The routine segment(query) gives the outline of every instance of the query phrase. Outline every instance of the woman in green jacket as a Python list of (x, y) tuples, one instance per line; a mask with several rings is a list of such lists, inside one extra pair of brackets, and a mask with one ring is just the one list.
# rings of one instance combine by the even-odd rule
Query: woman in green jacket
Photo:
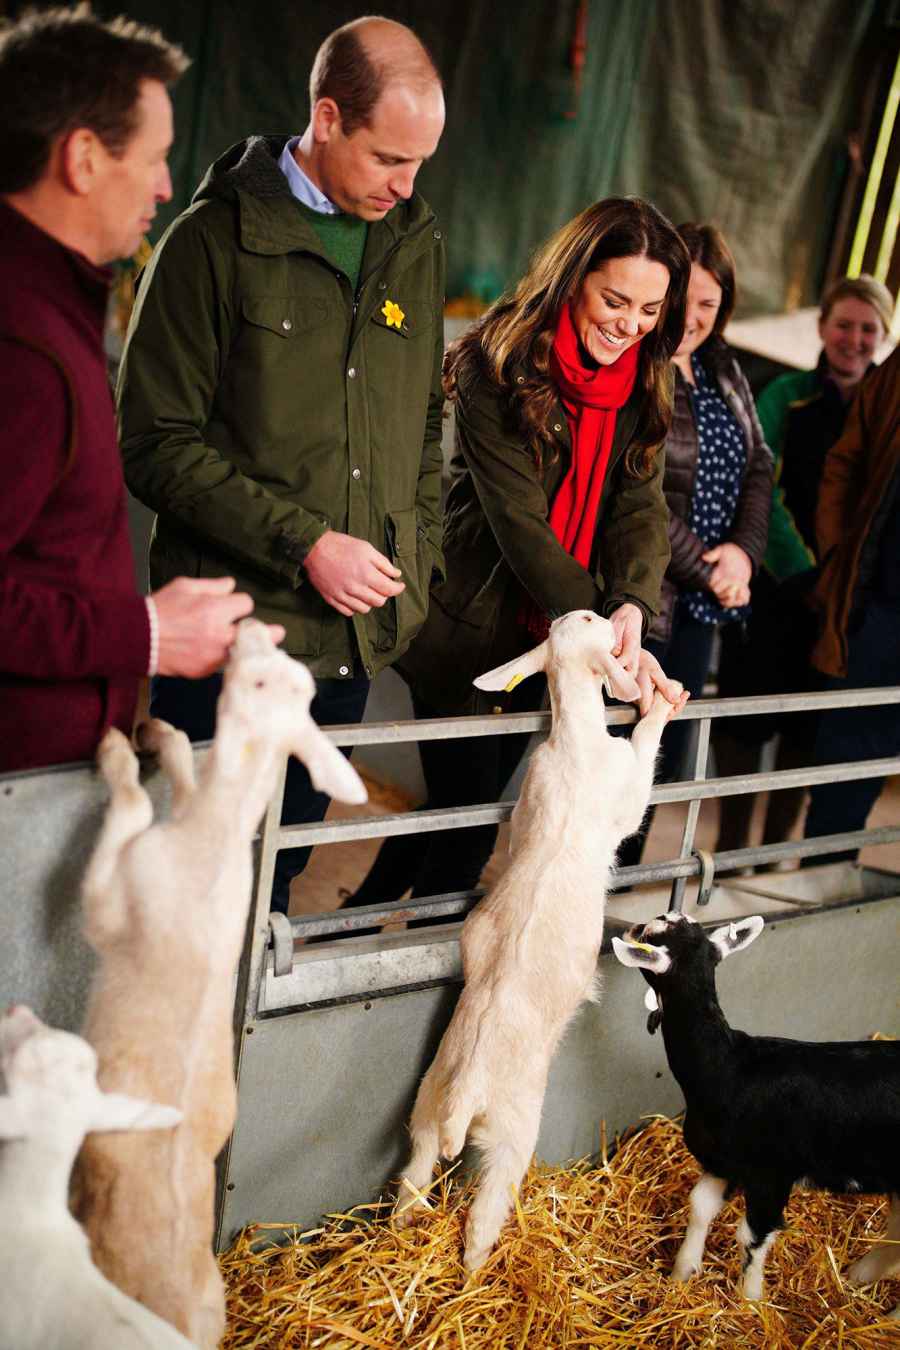
[[(655, 683), (676, 703), (680, 691), (640, 646), (650, 620), (658, 611), (661, 580), (669, 557), (666, 504), (662, 491), (662, 453), (672, 407), (670, 360), (681, 338), (689, 257), (674, 228), (654, 207), (637, 199), (608, 199), (588, 208), (549, 240), (513, 293), (502, 298), (446, 353), (443, 388), (456, 407), (456, 450), (443, 530), (448, 579), (432, 589), (426, 626), (398, 665), (411, 687), (417, 717), (533, 710), (542, 702), (542, 681), (530, 680), (499, 700), (474, 691), (472, 678), (534, 646), (546, 635), (550, 619), (573, 609), (590, 609), (609, 617), (617, 633), (619, 659), (637, 677), (647, 706)], [(398, 899), (412, 885), (413, 897), (472, 888), (493, 848), (495, 826), (390, 838), (350, 905)], [(527, 735), (421, 742), (429, 809), (496, 801), (527, 747)]]

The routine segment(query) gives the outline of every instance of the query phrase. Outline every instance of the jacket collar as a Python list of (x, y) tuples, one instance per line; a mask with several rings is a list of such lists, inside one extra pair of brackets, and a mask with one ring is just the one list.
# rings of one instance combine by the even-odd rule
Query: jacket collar
[[(319, 237), (294, 198), (287, 181), (277, 162), (290, 137), (256, 135), (233, 146), (211, 166), (194, 195), (193, 202), (219, 197), (236, 201), (239, 215), (240, 243), (247, 251), (267, 256), (275, 256), (296, 251), (305, 251), (327, 258)], [(411, 199), (393, 208), (384, 219), (371, 223), (363, 265), (363, 277), (375, 270), (394, 246), (404, 238), (418, 233), (434, 220), (434, 214), (417, 192)]]
[(111, 268), (97, 266), (82, 254), (70, 248), (33, 223), (8, 203), (0, 199), (0, 239), (5, 256), (24, 258), (30, 274), (33, 268), (35, 274), (34, 283), (42, 292), (53, 294), (58, 300), (66, 294), (88, 306), (101, 326), (104, 321), (112, 275)]

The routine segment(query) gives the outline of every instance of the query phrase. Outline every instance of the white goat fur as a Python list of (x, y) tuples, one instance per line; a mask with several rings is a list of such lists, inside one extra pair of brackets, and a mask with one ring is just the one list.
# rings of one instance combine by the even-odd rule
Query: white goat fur
[(68, 1211), (67, 1196), (70, 1170), (85, 1133), (90, 1130), (170, 1130), (181, 1118), (177, 1110), (117, 1094), (102, 1094), (96, 1084), (96, 1054), (82, 1038), (46, 1027), (29, 1009), (17, 1005), (0, 1020), (0, 1059), (9, 1094), (0, 1098), (0, 1211), (4, 1219), (0, 1231), (0, 1350), (189, 1350), (190, 1342), (160, 1318), (116, 1289), (91, 1262), (87, 1237)]
[(101, 959), (90, 996), (84, 1032), (99, 1054), (101, 1085), (173, 1103), (184, 1112), (184, 1122), (167, 1137), (89, 1139), (76, 1170), (73, 1204), (86, 1226), (96, 1263), (121, 1288), (176, 1325), (204, 1348), (217, 1346), (225, 1325), (224, 1288), (213, 1254), (214, 1159), (227, 1140), (235, 1115), (232, 1024), (234, 975), (245, 930), (252, 880), (251, 842), (287, 752), (307, 764), (314, 786), (345, 801), (364, 802), (367, 793), (355, 771), (312, 721), (308, 711), (316, 687), (306, 668), (275, 648), (264, 624), (243, 621), (225, 672), (214, 741), (197, 787), (187, 736), (158, 720), (143, 728), (143, 746), (157, 751), (172, 785), (171, 819), (153, 826), (151, 802), (138, 782), (138, 764), (124, 736), (111, 730), (98, 751), (99, 766), (111, 789), (111, 804), (83, 886), (85, 934)]
[(636, 699), (638, 686), (610, 654), (615, 638), (610, 622), (588, 611), (574, 611), (555, 621), (545, 644), (476, 681), (479, 687), (498, 690), (542, 669), (547, 672), (553, 716), (550, 736), (532, 757), (512, 819), (509, 870), (464, 923), (461, 941), (465, 986), (436, 1056), (420, 1087), (411, 1120), (412, 1156), (402, 1179), (395, 1214), (401, 1224), (417, 1216), (438, 1157), (456, 1158), (468, 1138), (483, 1151), (483, 1175), (468, 1217), (464, 1266), (471, 1271), (483, 1264), (498, 1236), (535, 1147), (550, 1060), (566, 1026), (581, 1002), (596, 995), (596, 965), (602, 938), (606, 887), (617, 844), (640, 826), (649, 799), (660, 736), (673, 708), (657, 691), (649, 714), (638, 723), (630, 741), (608, 735), (601, 681), (620, 698)]

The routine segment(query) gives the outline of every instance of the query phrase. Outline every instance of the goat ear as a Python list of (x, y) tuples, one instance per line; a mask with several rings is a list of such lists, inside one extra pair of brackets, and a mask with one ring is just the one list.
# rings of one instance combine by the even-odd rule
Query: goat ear
[(764, 922), (762, 917), (754, 915), (722, 926), (711, 933), (709, 939), (719, 952), (721, 960), (749, 946), (763, 930)]
[(639, 685), (632, 675), (628, 673), (618, 660), (609, 653), (598, 654), (602, 681), (609, 696), (625, 702), (639, 701), (641, 695)]
[(487, 691), (511, 690), (524, 679), (546, 669), (548, 642), (546, 641), (519, 657), (479, 676), (473, 682), (477, 688)]
[(180, 1123), (183, 1118), (183, 1112), (177, 1108), (152, 1102), (120, 1093), (106, 1093), (100, 1092), (96, 1098), (88, 1129), (98, 1131), (144, 1131), (170, 1128)]
[(293, 753), (306, 767), (313, 785), (318, 790), (340, 801), (355, 804), (362, 804), (368, 800), (367, 790), (359, 775), (347, 759), (311, 719), (294, 740)]
[(614, 954), (623, 965), (650, 971), (658, 975), (666, 973), (671, 968), (671, 958), (667, 949), (663, 946), (656, 946), (649, 944), (637, 944), (613, 936), (612, 943)]
[(12, 1097), (5, 1095), (0, 1097), (0, 1140), (12, 1140), (25, 1137), (28, 1133), (15, 1102)]

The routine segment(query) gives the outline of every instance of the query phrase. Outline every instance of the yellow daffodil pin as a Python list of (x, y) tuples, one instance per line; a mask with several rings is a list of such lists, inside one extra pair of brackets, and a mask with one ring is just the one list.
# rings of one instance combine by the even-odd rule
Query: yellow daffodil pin
[(401, 328), (405, 317), (404, 311), (393, 301), (387, 298), (381, 312), (385, 316), (387, 327), (394, 326), (399, 329)]

